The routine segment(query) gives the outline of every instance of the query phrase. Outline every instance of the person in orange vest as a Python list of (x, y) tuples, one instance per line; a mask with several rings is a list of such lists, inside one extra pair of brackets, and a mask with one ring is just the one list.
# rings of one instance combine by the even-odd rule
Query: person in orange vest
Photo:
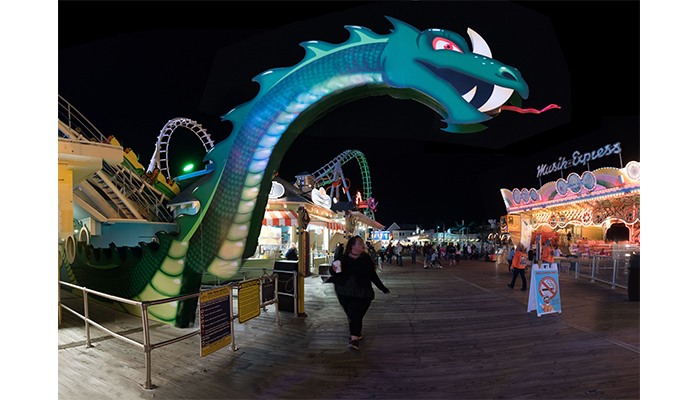
[(511, 283), (507, 285), (509, 288), (513, 289), (517, 277), (520, 276), (522, 280), (522, 286), (521, 291), (527, 291), (527, 285), (525, 275), (525, 269), (527, 265), (527, 257), (526, 250), (524, 244), (520, 243), (517, 247), (513, 259), (511, 266), (513, 274), (513, 277)]
[(545, 243), (545, 245), (542, 251), (541, 258), (543, 262), (549, 263), (553, 263), (554, 261), (554, 251), (551, 245), (551, 240), (547, 239)]

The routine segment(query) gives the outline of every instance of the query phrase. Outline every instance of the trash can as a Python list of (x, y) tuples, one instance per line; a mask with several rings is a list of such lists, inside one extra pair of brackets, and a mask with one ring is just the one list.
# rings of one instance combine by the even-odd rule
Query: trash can
[(323, 283), (327, 283), (327, 282), (330, 277), (330, 272), (331, 264), (320, 264), (319, 267), (319, 275), (322, 279)]
[(630, 301), (640, 301), (640, 254), (632, 254), (630, 260), (628, 282), (628, 297)]

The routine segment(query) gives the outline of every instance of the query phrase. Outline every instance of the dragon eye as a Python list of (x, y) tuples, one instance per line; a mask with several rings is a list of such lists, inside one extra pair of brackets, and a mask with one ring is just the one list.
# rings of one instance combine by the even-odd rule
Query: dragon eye
[(449, 50), (456, 51), (462, 53), (462, 51), (459, 47), (455, 45), (455, 43), (447, 39), (439, 37), (435, 37), (432, 44), (435, 50)]

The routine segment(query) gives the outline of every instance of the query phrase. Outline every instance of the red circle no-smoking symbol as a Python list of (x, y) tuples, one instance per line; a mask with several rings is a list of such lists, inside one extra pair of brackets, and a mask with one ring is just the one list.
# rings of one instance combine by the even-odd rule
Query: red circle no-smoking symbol
[(557, 282), (551, 277), (548, 276), (541, 279), (538, 288), (539, 292), (542, 297), (546, 297), (553, 298), (558, 293), (558, 289)]

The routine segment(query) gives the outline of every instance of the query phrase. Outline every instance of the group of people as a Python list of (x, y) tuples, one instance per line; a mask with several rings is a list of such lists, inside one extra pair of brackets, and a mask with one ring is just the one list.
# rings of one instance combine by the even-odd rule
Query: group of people
[(402, 253), (404, 249), (402, 244), (399, 241), (395, 246), (389, 243), (384, 253), (387, 258), (388, 264), (392, 264), (393, 259), (395, 256), (398, 266), (403, 266), (403, 255)]
[[(363, 318), (368, 311), (375, 296), (373, 285), (385, 294), (390, 294), (390, 290), (384, 285), (377, 272), (380, 259), (369, 242), (365, 243), (362, 237), (354, 236), (348, 240), (346, 246), (339, 242), (334, 251), (334, 260), (329, 272), (331, 276), (328, 281), (333, 283), (337, 298), (347, 318), (350, 334), (347, 347), (348, 351), (357, 356), (361, 354), (359, 344), (362, 338)], [(513, 274), (512, 281), (508, 284), (509, 288), (513, 289), (518, 276), (522, 282), (522, 291), (527, 291), (527, 285), (525, 273), (528, 263), (527, 249), (521, 242), (517, 247), (510, 249), (508, 257), (509, 261), (509, 269)], [(412, 255), (420, 250), (425, 257), (424, 268), (427, 268), (427, 262), (436, 263), (438, 268), (442, 268), (440, 263), (441, 247), (427, 244), (420, 248), (414, 244), (409, 247)], [(463, 250), (449, 242), (445, 248), (446, 258), (457, 265)], [(542, 259), (546, 262), (552, 262), (557, 253), (548, 240), (542, 250)], [(392, 256), (400, 253), (402, 245), (393, 246), (395, 251), (386, 252)], [(416, 257), (412, 257), (414, 264)]]
[[(415, 243), (407, 246), (411, 257), (411, 264), (417, 264), (417, 254), (423, 254), (424, 258), (424, 268), (443, 268), (440, 260), (449, 261), (449, 265), (459, 265), (460, 259), (478, 259), (480, 256), (475, 244), (443, 243), (437, 244), (426, 243), (422, 246)], [(395, 245), (390, 243), (379, 258), (385, 260), (392, 265), (395, 258), (398, 266), (403, 266), (403, 258), (405, 247), (399, 242)]]
[[(526, 254), (526, 247), (522, 242), (516, 248), (510, 247), (508, 254), (508, 261), (509, 271), (512, 271), (513, 275), (511, 282), (507, 286), (512, 289), (513, 289), (518, 276), (522, 279), (522, 291), (527, 291), (527, 284), (525, 276), (525, 271), (529, 262), (532, 263), (535, 258), (535, 248), (534, 244)], [(562, 253), (557, 246), (552, 246), (551, 240), (547, 239), (543, 247), (541, 254), (541, 260), (546, 263), (554, 263), (554, 257), (561, 257)]]

